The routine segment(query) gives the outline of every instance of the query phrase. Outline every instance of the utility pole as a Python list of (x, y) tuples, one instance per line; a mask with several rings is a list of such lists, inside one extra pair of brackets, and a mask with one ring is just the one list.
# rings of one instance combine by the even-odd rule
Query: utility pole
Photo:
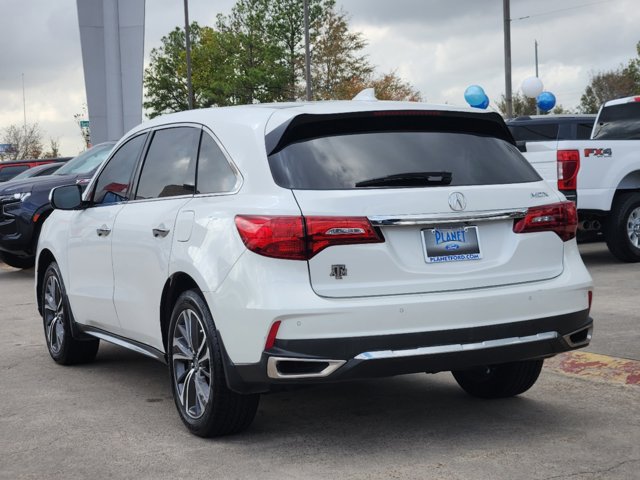
[[(537, 39), (534, 39), (535, 53), (535, 75), (538, 79), (539, 78), (538, 59), (538, 44)], [(540, 110), (538, 106), (536, 100), (536, 114), (540, 116)]]
[(504, 45), (505, 67), (505, 92), (506, 114), (507, 118), (513, 118), (512, 93), (511, 64), (511, 49), (510, 26), (511, 19), (510, 16), (510, 0), (503, 0), (503, 12), (504, 34)]
[(304, 19), (305, 41), (305, 66), (306, 88), (306, 101), (312, 101), (311, 78), (311, 73), (310, 44), (309, 21), (309, 5), (308, 0), (304, 0)]
[(188, 10), (188, 0), (184, 0), (185, 22), (186, 51), (187, 77), (188, 101), (189, 110), (194, 108), (194, 96), (192, 84), (191, 57), (191, 51), (190, 32)]
[(24, 77), (24, 73), (22, 73), (22, 80), (23, 100), (23, 107), (24, 123), (23, 123), (25, 134), (26, 134), (27, 127), (26, 116), (26, 101), (25, 90)]

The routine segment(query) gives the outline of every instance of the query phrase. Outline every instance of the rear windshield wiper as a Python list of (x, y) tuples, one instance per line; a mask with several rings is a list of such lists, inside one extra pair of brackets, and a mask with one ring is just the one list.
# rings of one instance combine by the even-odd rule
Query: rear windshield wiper
[(410, 172), (385, 176), (386, 177), (373, 178), (355, 183), (355, 187), (393, 186), (398, 186), (415, 187), (437, 185), (449, 185), (452, 180), (452, 173), (448, 171), (436, 171), (432, 172)]

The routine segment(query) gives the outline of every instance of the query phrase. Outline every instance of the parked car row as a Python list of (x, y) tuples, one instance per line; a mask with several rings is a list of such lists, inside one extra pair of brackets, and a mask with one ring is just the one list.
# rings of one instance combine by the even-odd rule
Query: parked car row
[(6, 161), (0, 162), (0, 183), (9, 181), (18, 175), (28, 171), (33, 168), (42, 165), (65, 162), (72, 157), (60, 157), (56, 158), (34, 159)]
[[(311, 384), (409, 373), (451, 371), (464, 391), (481, 398), (509, 397), (525, 392), (536, 382), (545, 358), (590, 343), (592, 282), (580, 256), (575, 239), (577, 222), (576, 207), (540, 177), (520, 153), (502, 118), (495, 113), (418, 103), (370, 100), (241, 106), (198, 110), (158, 117), (133, 129), (117, 143), (83, 192), (77, 176), (58, 177), (50, 197), (53, 211), (43, 225), (35, 255), (37, 300), (49, 353), (61, 365), (93, 361), (101, 340), (115, 343), (167, 363), (176, 409), (187, 428), (198, 436), (214, 436), (240, 432), (252, 423), (261, 393)], [(54, 185), (42, 183), (42, 187), (17, 185), (2, 193), (4, 222), (15, 221), (18, 210), (24, 226), (35, 227), (33, 200)], [(33, 261), (33, 245), (12, 251)]]
[(35, 255), (40, 232), (44, 222), (52, 210), (48, 197), (53, 187), (73, 183), (86, 186), (94, 173), (108, 155), (115, 142), (110, 142), (97, 145), (59, 167), (53, 163), (34, 167), (29, 170), (54, 166), (58, 169), (53, 174), (41, 176), (42, 169), (29, 178), (15, 179), (0, 185), (0, 260), (11, 266), (18, 268), (32, 268), (35, 262)]

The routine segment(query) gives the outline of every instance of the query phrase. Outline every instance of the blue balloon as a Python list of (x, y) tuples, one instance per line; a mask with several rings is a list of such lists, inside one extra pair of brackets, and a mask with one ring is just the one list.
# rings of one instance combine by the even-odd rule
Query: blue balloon
[(465, 101), (472, 107), (480, 108), (484, 101), (486, 97), (484, 90), (480, 86), (476, 85), (471, 85), (465, 90), (464, 95)]
[(550, 92), (544, 90), (537, 98), (537, 105), (540, 110), (546, 112), (554, 108), (556, 104), (556, 100), (555, 95)]
[(489, 96), (485, 95), (484, 100), (478, 107), (475, 108), (485, 109), (488, 107), (490, 102), (488, 97)]

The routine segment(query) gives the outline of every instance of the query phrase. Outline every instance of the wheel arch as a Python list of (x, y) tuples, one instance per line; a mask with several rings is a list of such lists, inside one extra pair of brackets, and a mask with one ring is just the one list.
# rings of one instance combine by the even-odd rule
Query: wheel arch
[(636, 170), (628, 173), (620, 180), (616, 188), (616, 194), (620, 193), (624, 193), (627, 191), (640, 191), (640, 170)]
[(56, 261), (56, 258), (50, 250), (45, 248), (40, 253), (37, 259), (36, 268), (36, 293), (37, 307), (40, 314), (42, 315), (42, 284), (44, 277), (45, 272), (50, 264)]
[(165, 283), (162, 293), (160, 307), (160, 322), (163, 344), (165, 348), (165, 356), (168, 351), (168, 332), (171, 319), (171, 314), (176, 301), (181, 294), (186, 291), (192, 289), (198, 291), (203, 298), (202, 290), (196, 281), (187, 273), (180, 271), (172, 274)]

